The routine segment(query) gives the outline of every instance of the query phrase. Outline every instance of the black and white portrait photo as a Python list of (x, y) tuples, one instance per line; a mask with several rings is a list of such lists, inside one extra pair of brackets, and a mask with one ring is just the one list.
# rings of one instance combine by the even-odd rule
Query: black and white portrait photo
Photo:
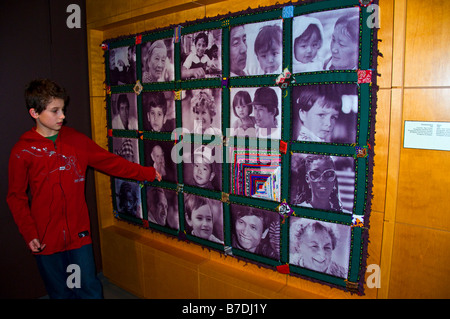
[(333, 156), (316, 154), (300, 153), (293, 153), (291, 158), (290, 193), (290, 203), (294, 205), (329, 211), (340, 212), (351, 214), (353, 210), (355, 191), (355, 165), (353, 157), (345, 156)]
[(185, 224), (187, 234), (211, 241), (211, 242), (223, 244), (224, 243), (223, 220), (223, 207), (221, 201), (208, 198), (188, 193), (184, 193), (184, 200)]
[(152, 186), (146, 186), (147, 209), (148, 215), (148, 221), (155, 224), (168, 227), (172, 229), (179, 229), (178, 199), (176, 191)]
[(251, 137), (273, 139), (281, 139), (281, 112), (282, 108), (281, 101), (281, 89), (278, 87), (269, 87), (249, 88), (230, 88), (230, 136)]
[(222, 30), (218, 29), (203, 31), (184, 35), (181, 38), (181, 77), (183, 80), (204, 78), (221, 77), (222, 71), (222, 64), (221, 60), (222, 56)]
[(127, 138), (113, 137), (113, 153), (125, 158), (125, 159), (134, 163), (139, 163), (139, 153), (138, 140), (134, 138)]
[(270, 20), (272, 21), (261, 22), (230, 27), (230, 76), (264, 75), (265, 74), (280, 74), (282, 71), (283, 39), (282, 20)]
[(111, 111), (112, 121), (112, 129), (125, 130), (138, 130), (137, 107), (137, 101), (135, 93), (120, 93), (118, 94), (112, 94), (111, 97), (112, 113)]
[(154, 41), (144, 43), (141, 45), (142, 73), (142, 83), (163, 82), (174, 81), (175, 77), (174, 68), (174, 50), (173, 37), (168, 39), (161, 39)]
[(141, 192), (139, 184), (134, 182), (126, 181), (115, 178), (116, 205), (118, 213), (125, 214), (137, 218), (142, 219), (143, 214), (142, 213), (141, 196)]
[(143, 128), (145, 131), (160, 132), (172, 132), (175, 128), (176, 125), (175, 120), (175, 106), (174, 93), (171, 91), (154, 91), (150, 92), (142, 92)]
[(185, 184), (207, 189), (220, 191), (222, 188), (222, 145), (204, 145), (196, 143), (183, 143), (183, 176)]
[(292, 88), (292, 140), (311, 142), (338, 143), (347, 144), (356, 143), (358, 108), (358, 89), (357, 84), (321, 84), (317, 85), (308, 85), (296, 86)]
[(222, 136), (222, 95), (221, 88), (208, 88), (206, 89), (199, 89), (182, 91), (181, 95), (182, 101), (182, 121), (183, 129), (192, 134), (209, 135)]
[(351, 228), (350, 226), (297, 217), (290, 217), (289, 234), (289, 263), (293, 265), (341, 278), (347, 278), (349, 265), (349, 259), (351, 243)]
[(111, 49), (109, 52), (109, 75), (110, 85), (113, 86), (119, 85), (132, 84), (136, 82), (136, 46), (129, 46), (127, 47), (122, 47)]
[(278, 260), (280, 256), (280, 215), (276, 212), (235, 204), (231, 204), (231, 223), (232, 247), (266, 257)]
[(293, 73), (310, 72), (329, 70), (358, 70), (359, 48), (359, 7), (341, 9), (319, 12), (293, 17), (292, 53), (293, 63)]
[(155, 168), (160, 174), (163, 181), (172, 182), (177, 183), (176, 172), (176, 164), (172, 161), (171, 156), (172, 148), (175, 144), (171, 141), (166, 141), (144, 140), (145, 162), (145, 166), (151, 166)]

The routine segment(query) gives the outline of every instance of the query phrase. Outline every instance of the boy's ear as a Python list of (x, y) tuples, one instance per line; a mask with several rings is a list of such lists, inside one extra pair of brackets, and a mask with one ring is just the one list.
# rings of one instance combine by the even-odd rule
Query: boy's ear
[(189, 226), (192, 227), (192, 222), (190, 218), (189, 218), (187, 214), (185, 214), (185, 219)]
[(213, 171), (210, 176), (209, 181), (212, 181), (214, 179), (215, 175), (215, 174)]
[(39, 112), (38, 114), (34, 108), (30, 108), (29, 111), (30, 115), (35, 119), (37, 119), (39, 116)]

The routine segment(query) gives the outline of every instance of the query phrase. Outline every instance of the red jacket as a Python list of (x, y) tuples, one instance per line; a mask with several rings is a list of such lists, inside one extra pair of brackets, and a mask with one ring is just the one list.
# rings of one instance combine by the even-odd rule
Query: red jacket
[[(87, 244), (91, 243), (89, 215), (85, 198), (85, 173), (88, 166), (113, 176), (141, 181), (153, 181), (155, 177), (155, 169), (151, 167), (145, 167), (128, 161), (103, 149), (86, 136), (68, 127), (62, 127), (59, 133), (55, 143), (37, 133), (34, 128), (22, 135), (20, 139), (12, 150), (9, 162), (9, 187), (7, 197), (7, 201), (16, 223), (27, 244), (35, 238), (39, 239), (41, 243), (47, 245), (41, 254), (47, 255), (66, 250), (75, 249)], [(31, 194), (31, 208), (27, 192), (28, 186)], [(88, 236), (81, 236), (84, 231), (90, 232)]]

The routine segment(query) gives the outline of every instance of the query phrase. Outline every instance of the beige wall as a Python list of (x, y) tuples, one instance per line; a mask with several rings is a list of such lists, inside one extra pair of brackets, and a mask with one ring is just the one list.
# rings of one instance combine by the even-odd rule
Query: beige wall
[[(450, 121), (450, 80), (449, 35), (450, 19), (445, 15), (450, 9), (450, 2), (434, 0), (424, 2), (420, 0), (380, 0), (381, 22), (379, 49), (383, 55), (379, 60), (378, 72), (380, 72), (375, 144), (374, 195), (369, 235), (370, 239), (368, 264), (378, 264), (381, 268), (381, 288), (365, 289), (367, 298), (450, 298), (450, 215), (446, 209), (450, 203), (449, 189), (450, 179), (447, 166), (450, 162), (450, 152), (403, 149), (403, 124), (405, 120)], [(104, 274), (114, 282), (140, 296), (147, 298), (360, 298), (329, 287), (262, 269), (202, 249), (196, 245), (183, 243), (115, 220), (112, 215), (111, 196), (108, 177), (96, 172), (96, 182)], [(87, 0), (87, 12), (92, 130), (95, 141), (106, 147), (106, 127), (103, 50), (99, 46), (103, 40), (202, 18), (287, 1), (197, 0), (149, 1), (127, 0)]]

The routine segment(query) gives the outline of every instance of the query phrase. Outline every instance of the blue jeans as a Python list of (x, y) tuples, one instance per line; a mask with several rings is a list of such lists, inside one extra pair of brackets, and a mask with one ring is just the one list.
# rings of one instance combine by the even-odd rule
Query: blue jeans
[[(77, 249), (65, 251), (49, 255), (35, 255), (39, 271), (43, 280), (50, 299), (103, 299), (102, 284), (96, 275), (96, 271), (92, 247), (92, 243)], [(75, 265), (75, 267), (67, 267), (70, 265)]]

